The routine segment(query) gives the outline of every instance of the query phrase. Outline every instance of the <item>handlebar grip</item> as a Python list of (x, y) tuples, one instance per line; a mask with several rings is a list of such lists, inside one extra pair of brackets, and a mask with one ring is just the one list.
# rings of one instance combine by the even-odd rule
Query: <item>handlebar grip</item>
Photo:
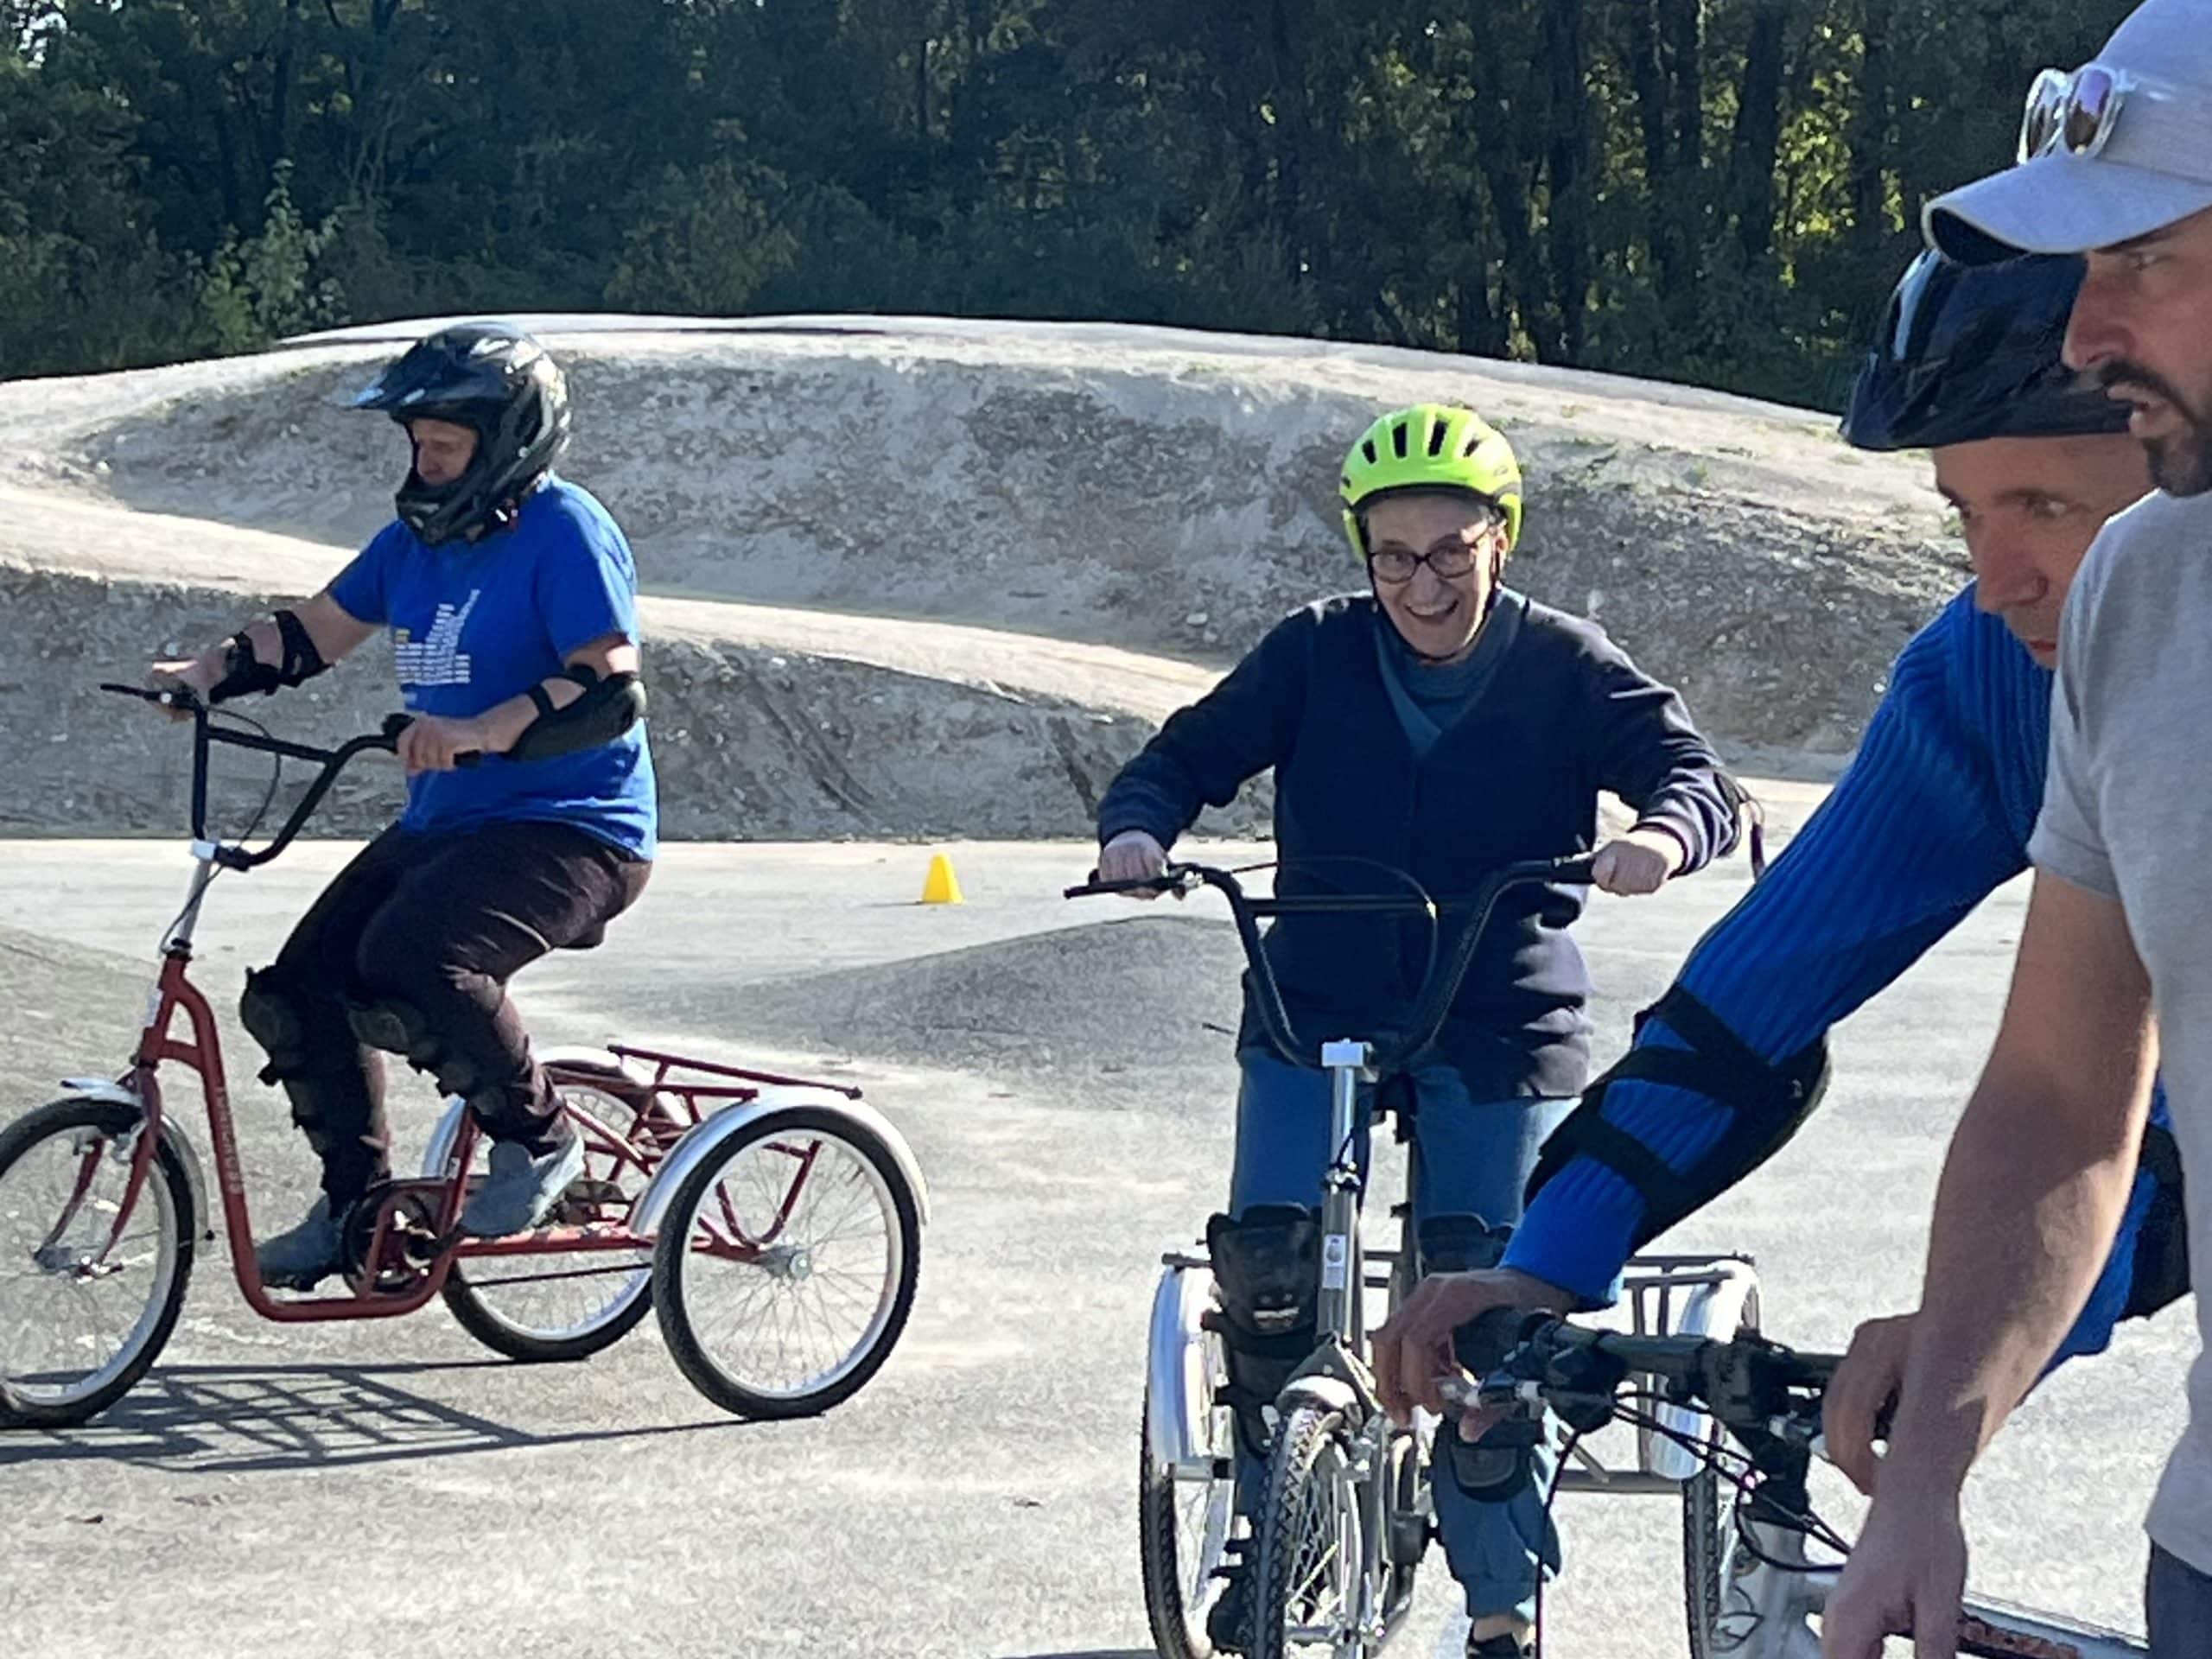
[(1548, 1316), (1522, 1308), (1494, 1307), (1454, 1333), (1454, 1353), (1462, 1366), (1479, 1377), (1497, 1370), (1514, 1349), (1520, 1345), (1529, 1329)]
[(1102, 881), (1094, 869), (1085, 883), (1064, 889), (1063, 896), (1066, 900), (1091, 896), (1103, 896), (1148, 891), (1164, 893), (1177, 892), (1185, 885), (1184, 879), (1179, 875), (1164, 873), (1157, 876)]
[(103, 681), (98, 688), (104, 691), (130, 696), (156, 706), (191, 712), (201, 707), (201, 700), (188, 687), (156, 688)]
[[(385, 715), (380, 725), (380, 734), (388, 747), (396, 747), (397, 738), (414, 722), (416, 716), (402, 712), (394, 712)], [(471, 768), (480, 764), (484, 756), (480, 751), (458, 752), (453, 759), (456, 768)]]

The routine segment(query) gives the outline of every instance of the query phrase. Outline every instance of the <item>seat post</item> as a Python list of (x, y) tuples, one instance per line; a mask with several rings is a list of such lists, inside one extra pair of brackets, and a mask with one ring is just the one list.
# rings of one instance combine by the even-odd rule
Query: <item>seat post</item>
[(1332, 1163), (1325, 1179), (1321, 1267), (1318, 1321), (1322, 1332), (1350, 1345), (1356, 1341), (1356, 1236), (1358, 1222), (1358, 1173), (1356, 1142), (1359, 1087), (1372, 1079), (1373, 1050), (1365, 1041), (1338, 1039), (1323, 1044), (1321, 1060), (1332, 1080), (1331, 1144)]

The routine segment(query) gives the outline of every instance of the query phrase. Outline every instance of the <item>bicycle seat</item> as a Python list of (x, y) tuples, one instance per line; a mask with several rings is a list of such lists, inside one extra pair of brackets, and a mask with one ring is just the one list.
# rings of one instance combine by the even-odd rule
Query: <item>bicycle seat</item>
[(607, 930), (604, 922), (594, 925), (573, 938), (563, 943), (559, 948), (572, 950), (587, 950), (604, 944)]

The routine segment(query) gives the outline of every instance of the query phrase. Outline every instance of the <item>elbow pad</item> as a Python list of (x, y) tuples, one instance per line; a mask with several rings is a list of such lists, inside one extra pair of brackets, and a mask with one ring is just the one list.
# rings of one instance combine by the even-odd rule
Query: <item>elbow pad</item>
[[(1678, 984), (1637, 1019), (1637, 1028), (1656, 1015), (1692, 1046), (1685, 1050), (1637, 1046), (1589, 1087), (1578, 1105), (1545, 1141), (1525, 1195), (1529, 1203), (1575, 1156), (1589, 1156), (1627, 1181), (1644, 1203), (1645, 1216), (1632, 1236), (1632, 1248), (1641, 1249), (1659, 1234), (1738, 1182), (1783, 1148), (1818, 1105), (1829, 1073), (1824, 1039), (1777, 1064), (1770, 1065)], [(1688, 1174), (1678, 1174), (1658, 1154), (1603, 1116), (1604, 1100), (1610, 1085), (1630, 1079), (1691, 1090), (1726, 1109), (1732, 1121), (1719, 1143)]]
[(565, 671), (565, 676), (584, 687), (583, 695), (563, 708), (555, 708), (542, 685), (531, 688), (531, 695), (541, 712), (507, 752), (509, 759), (522, 761), (543, 760), (606, 744), (620, 737), (645, 715), (646, 695), (638, 674), (626, 671), (602, 678), (588, 668), (576, 667)]

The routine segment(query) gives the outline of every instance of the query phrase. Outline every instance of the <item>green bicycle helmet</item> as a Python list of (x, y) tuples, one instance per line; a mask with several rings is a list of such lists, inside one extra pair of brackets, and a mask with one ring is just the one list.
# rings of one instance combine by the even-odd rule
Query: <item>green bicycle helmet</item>
[(1504, 516), (1509, 554), (1517, 542), (1522, 520), (1521, 474), (1508, 440), (1469, 408), (1425, 403), (1385, 415), (1373, 423), (1351, 448), (1345, 460), (1340, 486), (1344, 527), (1356, 555), (1364, 563), (1369, 555), (1361, 515), (1366, 506), (1383, 495), (1410, 490), (1450, 490), (1475, 495), (1497, 507)]

